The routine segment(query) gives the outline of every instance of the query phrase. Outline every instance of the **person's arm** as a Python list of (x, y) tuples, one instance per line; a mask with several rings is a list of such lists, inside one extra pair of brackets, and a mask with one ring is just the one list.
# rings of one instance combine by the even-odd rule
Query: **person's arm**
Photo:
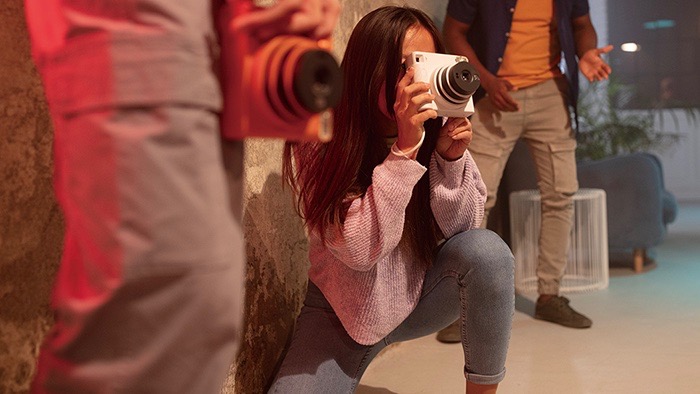
[(518, 111), (518, 104), (508, 92), (516, 89), (509, 82), (504, 79), (500, 78), (488, 71), (479, 58), (467, 39), (467, 34), (471, 25), (459, 21), (447, 15), (443, 27), (443, 33), (448, 52), (465, 56), (467, 57), (469, 62), (474, 66), (479, 74), (481, 85), (486, 91), (497, 108), (502, 111)]
[(579, 68), (582, 74), (591, 82), (607, 79), (611, 72), (611, 68), (601, 57), (601, 55), (610, 52), (613, 48), (612, 44), (601, 48), (597, 48), (597, 35), (590, 18), (589, 14), (572, 19), (572, 24), (577, 54), (579, 58)]
[(470, 28), (470, 25), (459, 21), (447, 15), (444, 22), (443, 29), (443, 34), (448, 53), (459, 54), (467, 57), (469, 62), (475, 67), (480, 76), (481, 81), (483, 86), (485, 80), (495, 78), (495, 76), (486, 69), (481, 62), (473, 48), (467, 39), (467, 34)]
[(368, 271), (396, 249), (402, 237), (406, 210), (415, 185), (427, 169), (416, 161), (390, 153), (385, 161), (374, 169), (371, 184), (363, 196), (352, 201), (348, 210), (343, 224), (326, 230), (325, 245), (336, 258), (352, 269), (360, 271)]
[(432, 212), (443, 235), (448, 238), (459, 232), (478, 227), (482, 222), (484, 214), (484, 205), (486, 198), (486, 188), (476, 165), (467, 149), (471, 142), (473, 134), (471, 122), (465, 118), (449, 118), (445, 124), (441, 127), (433, 156), (430, 163), (430, 203)]
[(465, 151), (464, 155), (460, 159), (453, 161), (444, 160), (439, 154), (434, 154), (430, 164), (430, 201), (432, 211), (437, 223), (446, 239), (460, 232), (479, 227), (483, 219), (487, 191), (478, 169), (469, 152)]

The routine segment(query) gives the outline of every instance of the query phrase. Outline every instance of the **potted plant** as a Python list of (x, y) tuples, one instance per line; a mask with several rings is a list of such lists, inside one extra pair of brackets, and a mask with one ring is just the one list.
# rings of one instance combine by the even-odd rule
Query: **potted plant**
[[(671, 146), (680, 140), (680, 134), (659, 129), (664, 127), (661, 114), (662, 107), (658, 105), (647, 110), (630, 110), (622, 109), (624, 105), (633, 95), (633, 90), (612, 79), (607, 83), (590, 84), (582, 90), (578, 103), (578, 118), (579, 126), (577, 154), (577, 160), (597, 160), (607, 157), (630, 153), (655, 151), (659, 152)], [(696, 113), (692, 110), (686, 110), (687, 116), (694, 121)], [(658, 116), (659, 122), (655, 122)]]
[[(653, 261), (653, 247), (663, 240), (666, 225), (674, 220), (677, 212), (675, 197), (664, 189), (661, 162), (653, 152), (659, 153), (677, 143), (682, 137), (681, 133), (665, 130), (663, 116), (670, 113), (677, 132), (679, 125), (673, 111), (666, 111), (668, 102), (659, 102), (642, 109), (625, 109), (634, 97), (634, 88), (624, 85), (613, 79), (605, 83), (590, 84), (582, 90), (578, 107), (579, 131), (577, 135), (577, 152), (579, 183), (583, 187), (603, 188), (607, 194), (609, 249), (611, 262), (626, 264), (632, 256), (635, 272), (642, 272), (644, 263)], [(696, 111), (687, 107), (684, 111), (691, 124), (696, 122)]]

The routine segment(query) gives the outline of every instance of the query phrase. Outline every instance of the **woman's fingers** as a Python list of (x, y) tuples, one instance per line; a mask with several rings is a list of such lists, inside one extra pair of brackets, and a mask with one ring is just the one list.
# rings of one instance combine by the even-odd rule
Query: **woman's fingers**
[(419, 139), (423, 131), (423, 123), (429, 119), (438, 117), (436, 110), (428, 108), (421, 111), (421, 107), (433, 101), (435, 97), (429, 91), (429, 84), (421, 82), (413, 82), (414, 68), (409, 68), (406, 73), (397, 83), (396, 98), (394, 105), (394, 113), (398, 128), (399, 140), (405, 139), (405, 142)]
[(427, 104), (433, 101), (435, 97), (433, 94), (427, 92), (425, 93), (419, 94), (412, 97), (410, 101), (414, 106), (419, 107), (425, 104)]
[(463, 140), (468, 143), (470, 142), (473, 134), (472, 134), (471, 130), (463, 130), (451, 136), (452, 139), (456, 141), (457, 140)]
[(415, 115), (414, 114), (414, 119), (415, 119), (421, 124), (428, 120), (428, 119), (432, 119), (437, 118), (437, 111), (436, 111), (432, 109), (429, 109), (419, 112)]
[(399, 81), (397, 84), (396, 90), (396, 94), (397, 98), (403, 93), (405, 88), (410, 84), (413, 78), (415, 71), (412, 67), (410, 67)]
[(445, 123), (441, 129), (441, 134), (445, 134), (451, 137), (456, 134), (461, 132), (465, 130), (471, 130), (471, 125), (466, 118), (449, 118)]
[(429, 85), (425, 83), (413, 83), (404, 87), (397, 96), (397, 102), (403, 103), (407, 105), (411, 103), (415, 104), (420, 103), (420, 105), (433, 100), (429, 92)]
[(416, 82), (408, 85), (403, 88), (403, 92), (405, 95), (412, 96), (426, 92), (428, 92), (431, 86), (427, 83), (421, 82)]
[(449, 130), (453, 130), (463, 125), (469, 124), (466, 118), (460, 118), (462, 117), (459, 118), (448, 118), (447, 122), (445, 123), (445, 127), (449, 128), (447, 129)]
[(397, 85), (397, 91), (396, 100), (394, 104), (394, 109), (395, 113), (412, 110), (418, 111), (418, 108), (423, 105), (432, 102), (435, 96), (429, 93), (429, 84), (425, 83), (410, 83), (412, 80), (405, 77), (412, 76), (412, 72), (410, 68), (406, 75)]

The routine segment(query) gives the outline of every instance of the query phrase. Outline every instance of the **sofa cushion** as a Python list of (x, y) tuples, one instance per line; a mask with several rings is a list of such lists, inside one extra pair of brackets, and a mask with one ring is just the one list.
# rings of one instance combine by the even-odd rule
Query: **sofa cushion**
[(674, 195), (665, 190), (663, 191), (662, 200), (663, 222), (666, 226), (670, 223), (674, 222), (677, 217), (678, 211), (678, 204), (676, 199)]

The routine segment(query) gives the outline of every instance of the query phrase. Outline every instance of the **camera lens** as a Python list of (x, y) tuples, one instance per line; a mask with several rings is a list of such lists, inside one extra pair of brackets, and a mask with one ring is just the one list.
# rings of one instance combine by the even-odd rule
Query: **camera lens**
[(291, 36), (278, 36), (267, 45), (268, 50), (260, 55), (259, 64), (263, 67), (261, 72), (264, 83), (266, 97), (271, 109), (281, 118), (288, 122), (305, 121), (311, 114), (319, 113), (336, 105), (340, 98), (342, 87), (342, 75), (339, 67), (334, 57), (327, 51), (322, 49), (313, 41), (299, 37)]
[(478, 74), (473, 66), (469, 62), (461, 61), (451, 66), (441, 68), (437, 74), (437, 89), (439, 94), (449, 102), (455, 104), (466, 103), (480, 85)]
[(294, 94), (302, 106), (312, 113), (317, 113), (334, 106), (338, 103), (342, 89), (342, 77), (340, 69), (332, 55), (326, 51), (320, 50), (313, 50), (307, 52), (301, 56), (296, 66), (293, 85)]

